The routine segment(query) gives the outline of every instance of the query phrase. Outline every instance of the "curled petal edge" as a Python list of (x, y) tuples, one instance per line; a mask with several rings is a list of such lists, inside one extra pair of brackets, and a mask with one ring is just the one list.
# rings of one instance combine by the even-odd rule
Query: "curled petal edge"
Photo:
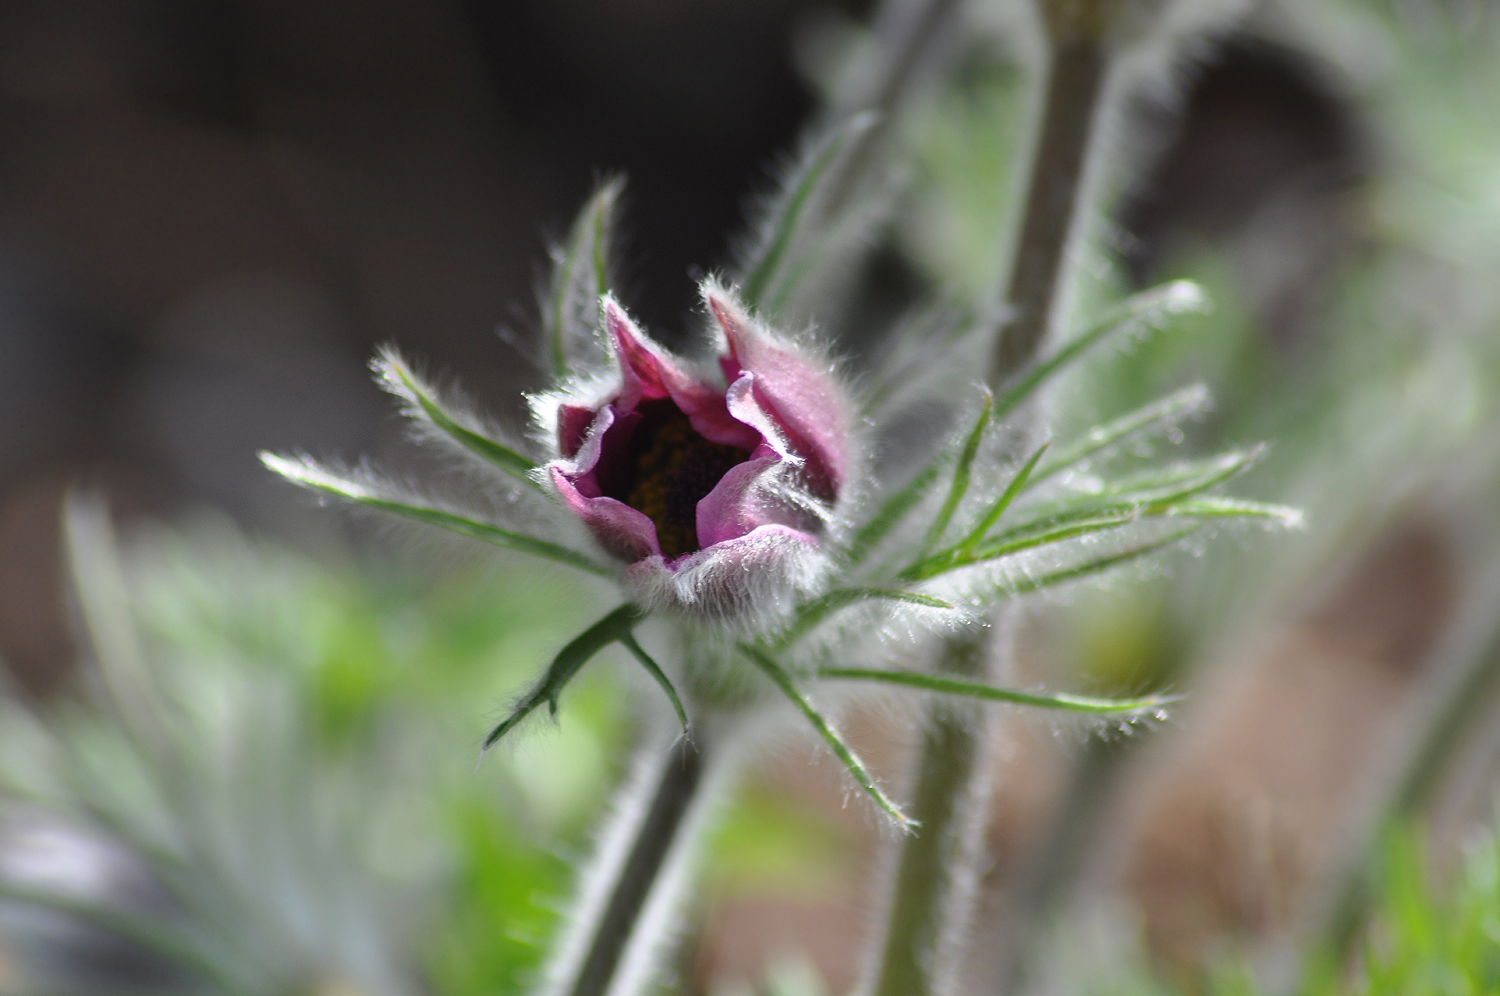
[(758, 405), (779, 426), (781, 436), (798, 451), (807, 455), (810, 482), (822, 489), (829, 501), (842, 492), (851, 472), (848, 443), (852, 429), (849, 412), (853, 411), (827, 361), (821, 362), (760, 326), (749, 316), (730, 291), (714, 283), (705, 283), (702, 294), (724, 337), (727, 355), (720, 361), (727, 380), (734, 384), (746, 373), (753, 374), (753, 394)]

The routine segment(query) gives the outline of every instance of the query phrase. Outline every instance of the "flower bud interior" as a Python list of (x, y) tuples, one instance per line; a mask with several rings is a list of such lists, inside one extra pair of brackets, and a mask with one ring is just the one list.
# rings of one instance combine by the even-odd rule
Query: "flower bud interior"
[(662, 554), (669, 560), (701, 549), (697, 533), (697, 503), (709, 494), (729, 470), (751, 457), (743, 448), (712, 442), (694, 430), (687, 416), (669, 399), (643, 401), (636, 410), (637, 419), (621, 419), (610, 429), (610, 438), (618, 432), (629, 432), (629, 441), (607, 438), (605, 447), (624, 457), (617, 462), (612, 461), (614, 473), (599, 476), (602, 494), (617, 499), (647, 515), (655, 525)]

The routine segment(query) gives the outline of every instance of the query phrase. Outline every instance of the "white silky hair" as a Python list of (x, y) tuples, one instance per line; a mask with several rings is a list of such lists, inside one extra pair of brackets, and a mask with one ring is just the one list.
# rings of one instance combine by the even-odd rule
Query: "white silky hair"
[[(706, 835), (701, 832), (727, 798), (744, 763), (745, 724), (728, 721), (717, 727), (700, 728), (697, 735), (705, 740), (705, 766), (685, 816), (677, 826), (667, 856), (652, 883), (639, 917), (634, 922), (605, 996), (640, 996), (659, 984), (659, 967), (680, 933), (682, 910), (693, 867)], [(587, 956), (601, 919), (648, 814), (666, 765), (673, 762), (674, 752), (665, 738), (657, 735), (638, 750), (631, 775), (603, 819), (591, 860), (579, 873), (576, 897), (566, 919), (566, 929), (546, 968), (538, 996), (566, 996)]]
[(819, 589), (834, 570), (832, 560), (817, 541), (764, 527), (744, 537), (698, 551), (675, 569), (667, 566), (662, 557), (652, 557), (625, 568), (623, 581), (627, 594), (645, 608), (702, 622), (712, 622), (744, 635), (772, 631), (787, 620), (799, 599)]

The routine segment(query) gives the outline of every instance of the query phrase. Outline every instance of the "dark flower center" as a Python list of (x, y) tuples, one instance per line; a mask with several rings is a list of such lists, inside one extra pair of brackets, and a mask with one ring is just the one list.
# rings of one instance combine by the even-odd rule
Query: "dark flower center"
[(751, 454), (738, 447), (715, 443), (702, 436), (692, 427), (687, 417), (669, 399), (644, 403), (637, 409), (642, 417), (630, 442), (632, 473), (621, 494), (613, 495), (649, 517), (655, 525), (662, 553), (669, 559), (701, 549), (696, 527), (697, 503), (708, 495), (730, 469), (748, 459)]

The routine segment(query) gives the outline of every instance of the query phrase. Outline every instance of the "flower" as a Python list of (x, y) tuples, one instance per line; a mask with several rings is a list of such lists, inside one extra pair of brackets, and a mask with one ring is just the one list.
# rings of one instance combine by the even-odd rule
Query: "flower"
[(728, 620), (778, 614), (793, 593), (815, 586), (828, 565), (825, 542), (829, 522), (851, 476), (851, 408), (830, 366), (754, 321), (726, 288), (705, 281), (702, 296), (717, 325), (719, 363), (727, 388), (651, 341), (612, 298), (604, 299), (605, 334), (618, 368), (581, 389), (534, 398), (534, 406), (559, 455), (542, 469), (546, 480), (607, 553), (627, 563), (624, 576), (633, 597), (647, 607), (671, 609)]

